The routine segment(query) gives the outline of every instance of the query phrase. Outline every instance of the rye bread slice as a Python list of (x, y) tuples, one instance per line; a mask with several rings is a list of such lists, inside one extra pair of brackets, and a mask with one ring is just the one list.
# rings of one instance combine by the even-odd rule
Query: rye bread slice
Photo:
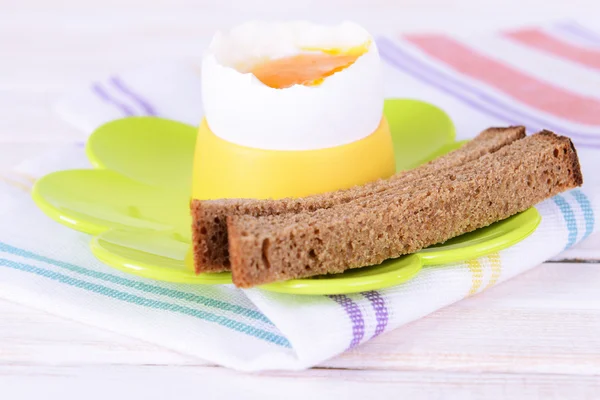
[(507, 145), (525, 137), (525, 128), (521, 126), (503, 128), (489, 128), (460, 148), (413, 170), (401, 172), (386, 180), (379, 180), (365, 185), (343, 190), (296, 199), (268, 200), (242, 199), (229, 199), (202, 201), (191, 200), (191, 213), (193, 218), (192, 231), (195, 267), (197, 273), (206, 272), (218, 272), (230, 269), (226, 218), (230, 216), (242, 215), (261, 216), (289, 214), (328, 208), (390, 189), (414, 179), (418, 179), (445, 169), (472, 161), (486, 154), (492, 153)]
[(410, 181), (393, 189), (326, 209), (288, 215), (257, 217), (247, 215), (228, 217), (229, 250), (234, 284), (245, 288), (276, 281), (342, 272), (348, 269), (378, 264), (387, 259), (407, 254), (499, 221), (533, 206), (543, 200), (568, 189), (580, 186), (583, 180), (576, 151), (570, 139), (544, 130), (469, 163), (443, 170), (434, 175)]

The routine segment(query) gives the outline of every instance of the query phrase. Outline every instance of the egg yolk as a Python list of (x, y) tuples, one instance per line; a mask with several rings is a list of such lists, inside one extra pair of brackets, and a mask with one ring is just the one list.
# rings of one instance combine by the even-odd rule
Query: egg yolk
[(298, 85), (312, 86), (322, 83), (325, 78), (348, 67), (354, 63), (362, 53), (358, 54), (355, 52), (351, 54), (310, 53), (291, 56), (267, 61), (254, 67), (251, 71), (261, 82), (270, 87), (280, 89)]

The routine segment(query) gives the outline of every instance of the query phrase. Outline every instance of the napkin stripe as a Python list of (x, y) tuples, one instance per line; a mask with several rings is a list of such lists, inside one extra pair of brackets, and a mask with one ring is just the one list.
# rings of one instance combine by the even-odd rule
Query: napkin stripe
[(555, 24), (547, 29), (548, 33), (562, 40), (568, 41), (570, 43), (577, 45), (586, 47), (591, 48), (595, 47), (594, 43), (587, 39), (583, 38), (575, 33), (571, 32), (568, 26), (565, 26), (561, 24)]
[[(423, 62), (401, 49), (388, 39), (382, 38), (377, 41), (382, 58), (398, 69), (456, 98), (476, 110), (514, 125), (521, 125), (525, 122), (530, 131), (539, 131), (546, 128), (568, 135), (573, 138), (590, 139), (599, 139), (596, 137), (577, 133), (551, 122), (541, 119), (534, 115), (514, 108), (495, 97), (486, 93), (475, 86), (451, 76)], [(600, 147), (600, 141), (595, 145), (591, 143), (580, 144), (589, 147)], [(471, 99), (468, 95), (474, 95), (478, 100)]]
[[(440, 71), (435, 70), (402, 50), (390, 41), (382, 38), (377, 42), (382, 58), (397, 68), (420, 80), (449, 94), (475, 109), (491, 116), (508, 122), (514, 125), (520, 125), (517, 119), (507, 115), (480, 102), (473, 101), (468, 97), (461, 94), (458, 90), (451, 88), (449, 84), (454, 84), (465, 91), (470, 91), (466, 86), (444, 74)], [(489, 100), (489, 96), (481, 93), (479, 97)], [(490, 103), (495, 103), (491, 100)]]
[(582, 209), (586, 224), (586, 230), (582, 240), (587, 238), (594, 230), (595, 218), (591, 203), (587, 196), (582, 192), (578, 189), (577, 189), (570, 192), (571, 194), (576, 200)]
[(600, 45), (600, 35), (578, 24), (574, 23), (566, 23), (557, 25), (558, 28), (568, 32), (583, 39), (587, 41), (595, 44)]
[(352, 325), (352, 339), (347, 349), (348, 350), (353, 348), (359, 344), (364, 337), (365, 329), (365, 322), (361, 311), (359, 307), (352, 299), (345, 295), (329, 295), (328, 297), (340, 305), (344, 310), (348, 316)]
[(466, 262), (467, 266), (472, 274), (472, 284), (468, 294), (468, 296), (473, 296), (478, 292), (481, 287), (483, 280), (483, 267), (481, 263), (478, 259), (471, 259)]
[(127, 86), (125, 84), (119, 77), (115, 76), (110, 78), (110, 82), (118, 89), (123, 93), (130, 97), (134, 101), (145, 111), (146, 115), (155, 116), (157, 115), (157, 113), (153, 106), (147, 101), (143, 97), (136, 93)]
[(502, 265), (499, 253), (496, 252), (489, 255), (488, 257), (491, 267), (492, 273), (489, 281), (485, 287), (485, 289), (489, 288), (495, 285), (499, 279), (502, 273)]
[(361, 294), (368, 299), (372, 306), (375, 312), (376, 320), (376, 326), (375, 331), (372, 337), (373, 338), (379, 335), (384, 332), (389, 320), (389, 314), (385, 299), (379, 292), (375, 291), (368, 291)]
[(26, 192), (30, 192), (30, 188), (25, 184), (12, 179), (5, 176), (0, 176), (0, 181), (6, 183), (6, 184), (17, 188), (21, 190)]
[(571, 91), (540, 80), (531, 75), (489, 57), (449, 37), (440, 35), (409, 35), (404, 37), (410, 42), (420, 48), (425, 53), (461, 73), (490, 86), (521, 102), (539, 110), (576, 123), (598, 126), (600, 125), (600, 100)]
[(552, 198), (555, 203), (559, 208), (566, 223), (568, 231), (568, 240), (564, 250), (568, 249), (576, 242), (578, 234), (577, 222), (573, 211), (569, 203), (560, 195), (557, 195)]
[(93, 92), (101, 99), (105, 102), (114, 106), (119, 109), (127, 116), (133, 116), (137, 114), (126, 104), (120, 102), (113, 97), (109, 95), (107, 91), (98, 83), (93, 83), (92, 88)]
[(561, 57), (573, 62), (596, 69), (600, 69), (600, 51), (576, 46), (562, 40), (555, 38), (539, 29), (523, 29), (515, 31), (507, 32), (503, 35), (521, 44)]
[(36, 182), (36, 178), (24, 172), (23, 172), (16, 170), (12, 169), (14, 170), (9, 171), (13, 174), (25, 180), (29, 183), (33, 184)]
[(252, 310), (241, 306), (218, 300), (194, 294), (166, 288), (120, 277), (110, 274), (95, 271), (79, 266), (65, 262), (52, 259), (29, 251), (0, 242), (0, 251), (21, 257), (50, 264), (75, 273), (145, 292), (152, 294), (160, 295), (178, 300), (182, 300), (225, 311), (231, 312), (236, 314), (263, 322), (269, 325), (274, 325), (271, 321), (259, 311)]
[(43, 277), (74, 287), (92, 292), (97, 294), (143, 307), (148, 308), (166, 311), (193, 317), (217, 324), (235, 331), (284, 347), (291, 347), (289, 341), (283, 337), (226, 317), (180, 305), (147, 298), (116, 290), (108, 287), (73, 278), (65, 275), (48, 270), (2, 258), (0, 258), (0, 265), (17, 270), (34, 274)]

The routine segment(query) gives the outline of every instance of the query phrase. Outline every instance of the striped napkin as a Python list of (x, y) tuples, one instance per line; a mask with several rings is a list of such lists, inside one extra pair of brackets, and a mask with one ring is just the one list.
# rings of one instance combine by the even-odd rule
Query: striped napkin
[[(0, 185), (0, 297), (153, 343), (239, 370), (300, 369), (311, 367), (379, 335), (509, 279), (554, 257), (600, 258), (599, 239), (592, 234), (598, 229), (600, 210), (600, 182), (596, 175), (600, 162), (600, 34), (574, 23), (563, 23), (540, 28), (522, 29), (468, 38), (443, 35), (414, 35), (379, 37), (377, 41), (385, 67), (387, 96), (417, 98), (436, 104), (448, 112), (456, 124), (459, 138), (469, 138), (490, 125), (525, 124), (530, 132), (546, 128), (572, 137), (577, 144), (584, 171), (585, 187), (555, 197), (537, 206), (543, 220), (534, 234), (513, 247), (482, 258), (454, 264), (426, 267), (414, 280), (392, 288), (349, 295), (323, 296), (295, 296), (265, 292), (258, 289), (240, 290), (230, 285), (212, 286), (173, 284), (142, 279), (112, 269), (97, 261), (88, 251), (89, 236), (63, 227), (43, 215), (32, 203), (28, 192), (36, 178), (55, 170), (89, 167), (80, 142), (43, 158), (29, 161), (3, 176)], [(106, 121), (133, 115), (157, 115), (197, 125), (202, 115), (199, 70), (195, 65), (165, 63), (100, 79), (61, 100), (56, 106), (57, 113), (87, 134)]]

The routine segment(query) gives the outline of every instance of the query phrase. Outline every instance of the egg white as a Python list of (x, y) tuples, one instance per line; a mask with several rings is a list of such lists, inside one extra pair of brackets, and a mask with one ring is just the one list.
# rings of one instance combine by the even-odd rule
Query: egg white
[[(237, 27), (226, 34), (217, 33), (203, 59), (202, 68), (202, 95), (207, 123), (213, 133), (223, 139), (243, 146), (272, 150), (312, 150), (338, 146), (362, 139), (374, 132), (380, 124), (383, 111), (383, 80), (379, 54), (375, 43), (367, 31), (358, 25), (348, 21), (336, 26), (321, 26), (306, 22), (278, 23), (250, 22)], [(317, 86), (296, 85), (281, 89), (272, 88), (264, 84), (248, 71), (254, 66), (264, 61), (313, 51), (317, 49), (347, 49), (356, 47), (367, 44), (367, 51), (348, 67), (326, 78)]]

